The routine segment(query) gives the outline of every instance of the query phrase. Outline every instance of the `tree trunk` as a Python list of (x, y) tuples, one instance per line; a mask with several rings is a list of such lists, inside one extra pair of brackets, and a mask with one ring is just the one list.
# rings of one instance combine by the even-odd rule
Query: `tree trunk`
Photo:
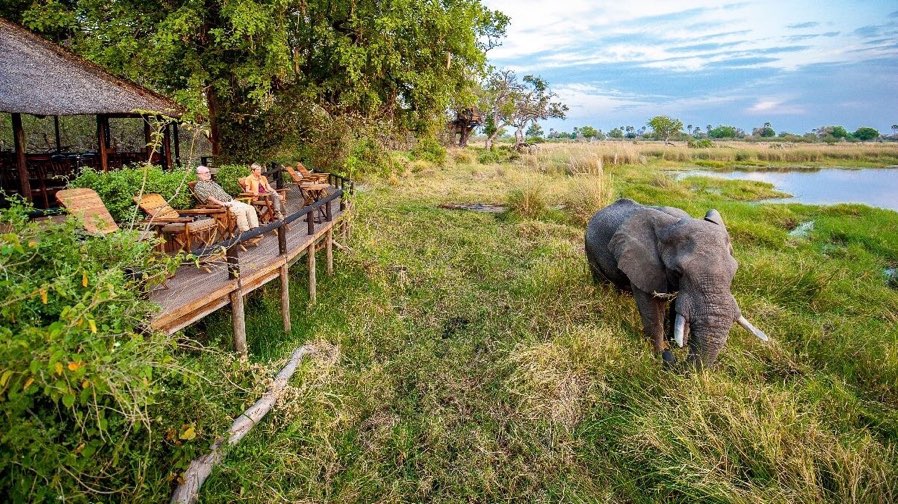
[(474, 127), (463, 126), (460, 131), (459, 146), (462, 147), (466, 147), (470, 136), (473, 131)]
[(515, 140), (516, 138), (515, 149), (518, 150), (524, 143), (524, 138), (523, 127), (518, 127), (515, 132)]
[(210, 139), (213, 156), (220, 156), (221, 152), (220, 127), (219, 120), (219, 114), (220, 106), (218, 97), (213, 85), (209, 85), (206, 92), (210, 129)]

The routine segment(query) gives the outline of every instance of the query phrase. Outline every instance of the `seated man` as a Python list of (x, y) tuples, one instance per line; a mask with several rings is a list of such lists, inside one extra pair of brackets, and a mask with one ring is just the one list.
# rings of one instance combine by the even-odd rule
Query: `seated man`
[(284, 202), (280, 195), (269, 183), (266, 177), (262, 175), (262, 166), (254, 162), (251, 166), (252, 173), (243, 179), (245, 190), (255, 196), (266, 195), (272, 199), (273, 204), (275, 211), (275, 217), (279, 220), (283, 219), (285, 211)]
[(236, 218), (238, 229), (243, 232), (259, 226), (258, 216), (253, 206), (236, 200), (224, 191), (222, 187), (211, 179), (211, 174), (209, 170), (206, 166), (201, 165), (197, 167), (196, 172), (199, 179), (195, 186), (194, 191), (197, 198), (203, 203), (210, 203), (226, 207), (232, 215)]

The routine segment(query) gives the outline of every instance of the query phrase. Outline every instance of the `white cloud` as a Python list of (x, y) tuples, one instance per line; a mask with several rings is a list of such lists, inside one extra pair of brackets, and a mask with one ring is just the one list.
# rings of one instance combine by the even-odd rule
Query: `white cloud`
[(805, 113), (804, 107), (788, 103), (788, 99), (773, 99), (765, 98), (757, 101), (750, 107), (745, 110), (745, 113), (749, 115), (771, 116), (784, 115), (800, 115)]
[[(485, 4), (512, 17), (507, 39), (489, 55), (494, 61), (513, 63), (525, 58), (530, 68), (554, 68), (607, 63), (630, 63), (681, 71), (694, 71), (732, 58), (734, 48), (748, 55), (762, 53), (771, 59), (754, 65), (790, 70), (809, 64), (853, 62), (859, 59), (898, 55), (897, 48), (870, 48), (854, 30), (878, 20), (868, 12), (846, 3), (802, 0), (785, 3), (777, 0), (762, 0), (737, 4), (722, 4), (718, 1), (700, 0), (620, 2), (576, 0), (549, 2), (533, 0), (486, 0)], [(797, 42), (792, 38), (798, 33), (813, 35), (815, 30), (828, 35), (812, 37)], [(764, 53), (797, 44), (807, 46), (800, 50)], [(804, 26), (799, 31), (790, 26)], [(716, 51), (712, 44), (721, 45)]]

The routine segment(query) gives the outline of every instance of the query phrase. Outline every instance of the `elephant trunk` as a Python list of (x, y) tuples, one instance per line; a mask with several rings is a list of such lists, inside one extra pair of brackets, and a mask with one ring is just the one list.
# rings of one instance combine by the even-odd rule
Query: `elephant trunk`
[(731, 295), (727, 292), (710, 296), (700, 294), (696, 295), (681, 290), (675, 305), (676, 317), (674, 324), (674, 339), (679, 346), (688, 345), (689, 349), (689, 362), (703, 366), (710, 366), (714, 364), (720, 352), (725, 345), (731, 328), (736, 318), (735, 314), (738, 309)]

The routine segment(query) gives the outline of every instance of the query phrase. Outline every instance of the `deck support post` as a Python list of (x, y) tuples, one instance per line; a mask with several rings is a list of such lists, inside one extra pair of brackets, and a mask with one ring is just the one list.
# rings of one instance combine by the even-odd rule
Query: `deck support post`
[(314, 214), (315, 210), (311, 210), (306, 214), (307, 224), (307, 230), (309, 236), (314, 235)]
[(284, 331), (288, 335), (291, 331), (290, 301), (289, 299), (289, 279), (288, 266), (285, 264), (280, 266), (281, 296), (281, 307)]
[(246, 330), (245, 320), (244, 301), (242, 292), (239, 289), (229, 294), (232, 311), (232, 322), (234, 343), (235, 349), (243, 358), (247, 357)]
[(286, 228), (285, 229), (286, 224), (282, 224), (282, 225), (278, 227), (276, 231), (277, 233), (279, 253), (280, 255), (284, 255), (287, 253), (287, 249)]
[(96, 116), (97, 124), (98, 146), (100, 169), (103, 173), (108, 171), (108, 149), (107, 151), (109, 140), (107, 134), (109, 130), (109, 120), (108, 116), (102, 114)]
[(244, 303), (243, 295), (240, 288), (240, 269), (238, 252), (239, 248), (237, 245), (232, 245), (226, 252), (226, 259), (229, 278), (238, 280), (238, 289), (228, 295), (229, 297), (232, 310), (232, 320), (233, 336), (235, 349), (244, 359), (247, 355), (246, 334)]
[(326, 236), (326, 254), (327, 276), (333, 276), (333, 227), (328, 229)]
[(27, 145), (22, 121), (20, 113), (11, 113), (12, 119), (17, 172), (19, 177), (20, 191), (23, 198), (32, 201), (32, 193), (30, 185), (30, 178), (27, 166), (26, 151)]
[(315, 255), (316, 245), (314, 241), (307, 247), (308, 273), (309, 277), (308, 279), (309, 283), (308, 287), (309, 291), (310, 304), (316, 304), (316, 260)]

